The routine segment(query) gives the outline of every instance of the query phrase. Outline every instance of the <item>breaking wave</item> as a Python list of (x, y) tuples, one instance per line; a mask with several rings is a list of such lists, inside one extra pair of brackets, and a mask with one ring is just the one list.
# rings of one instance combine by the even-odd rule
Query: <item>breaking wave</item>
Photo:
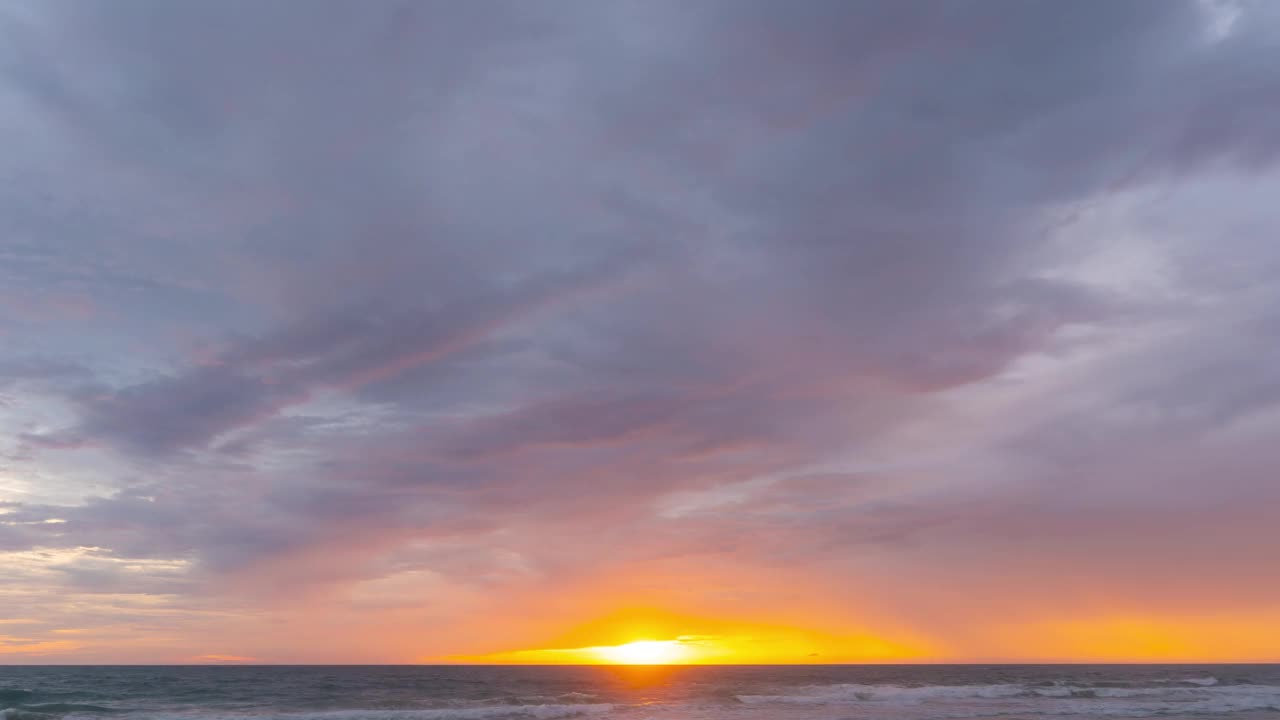
[[(514, 720), (555, 720), (611, 712), (615, 706), (607, 703), (583, 704), (534, 704), (487, 705), (474, 707), (430, 708), (395, 710), (351, 709), (290, 713), (270, 713), (272, 720), (500, 720), (508, 717)], [(131, 718), (142, 720), (249, 720), (263, 716), (251, 714), (194, 712), (188, 713), (165, 712), (153, 716), (145, 713), (131, 714)], [(15, 720), (43, 720), (23, 717)]]
[[(1218, 714), (1248, 711), (1280, 711), (1280, 685), (1223, 685), (1215, 678), (1190, 678), (1173, 680), (1158, 680), (1139, 686), (1110, 683), (1045, 683), (1031, 684), (1007, 683), (976, 685), (889, 685), (843, 684), (789, 688), (781, 694), (737, 694), (737, 701), (751, 705), (786, 705), (847, 706), (851, 705), (908, 706), (930, 705), (942, 709), (973, 711), (1000, 706), (1016, 709), (1016, 715), (1077, 715), (1137, 717), (1196, 714)], [(938, 716), (961, 717), (967, 715), (943, 712)]]

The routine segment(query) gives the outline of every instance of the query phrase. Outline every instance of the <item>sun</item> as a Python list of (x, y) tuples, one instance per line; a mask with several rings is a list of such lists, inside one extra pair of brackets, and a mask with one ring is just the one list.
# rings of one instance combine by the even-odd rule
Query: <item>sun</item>
[(659, 641), (651, 640), (640, 640), (614, 646), (604, 646), (592, 648), (602, 661), (609, 663), (635, 665), (652, 665), (676, 663), (686, 659), (689, 651), (684, 644), (676, 640)]

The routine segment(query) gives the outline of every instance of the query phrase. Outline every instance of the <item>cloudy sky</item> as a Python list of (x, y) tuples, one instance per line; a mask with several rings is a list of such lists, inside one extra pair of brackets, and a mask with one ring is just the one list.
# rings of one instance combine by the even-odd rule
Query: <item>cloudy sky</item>
[(0, 658), (5, 662), (175, 662), (245, 658), (275, 662), (415, 662), (675, 637), (719, 641), (766, 659), (1280, 659), (1280, 282), (1280, 5), (1266, 0), (696, 0), (5, 0), (0, 3)]

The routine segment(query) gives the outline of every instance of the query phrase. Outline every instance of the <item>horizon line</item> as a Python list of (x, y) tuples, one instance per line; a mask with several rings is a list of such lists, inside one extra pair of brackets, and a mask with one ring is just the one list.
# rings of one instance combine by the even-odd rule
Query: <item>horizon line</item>
[(652, 664), (630, 663), (323, 663), (221, 662), (194, 663), (184, 662), (162, 663), (0, 663), (0, 667), (271, 667), (416, 667), (565, 668), (638, 668), (644, 669), (667, 668), (730, 667), (853, 667), (960, 666), (1216, 666), (1257, 666), (1280, 665), (1280, 659), (1259, 661), (1075, 661), (989, 661), (853, 662), (704, 663), (656, 663)]

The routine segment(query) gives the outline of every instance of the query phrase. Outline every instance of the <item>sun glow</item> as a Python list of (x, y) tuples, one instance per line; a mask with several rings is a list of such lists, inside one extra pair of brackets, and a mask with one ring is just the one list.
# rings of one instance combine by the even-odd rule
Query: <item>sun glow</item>
[(605, 663), (636, 665), (649, 665), (677, 663), (689, 660), (688, 648), (678, 640), (659, 641), (655, 640), (640, 640), (614, 646), (601, 646), (590, 649)]
[(479, 655), (457, 655), (440, 658), (422, 657), (421, 662), (452, 662), (498, 664), (578, 664), (643, 666), (713, 664), (808, 663), (909, 661), (939, 656), (935, 649), (906, 639), (900, 640), (865, 634), (835, 635), (786, 626), (700, 619), (695, 617), (654, 616), (611, 617), (562, 637), (556, 646), (503, 651)]

